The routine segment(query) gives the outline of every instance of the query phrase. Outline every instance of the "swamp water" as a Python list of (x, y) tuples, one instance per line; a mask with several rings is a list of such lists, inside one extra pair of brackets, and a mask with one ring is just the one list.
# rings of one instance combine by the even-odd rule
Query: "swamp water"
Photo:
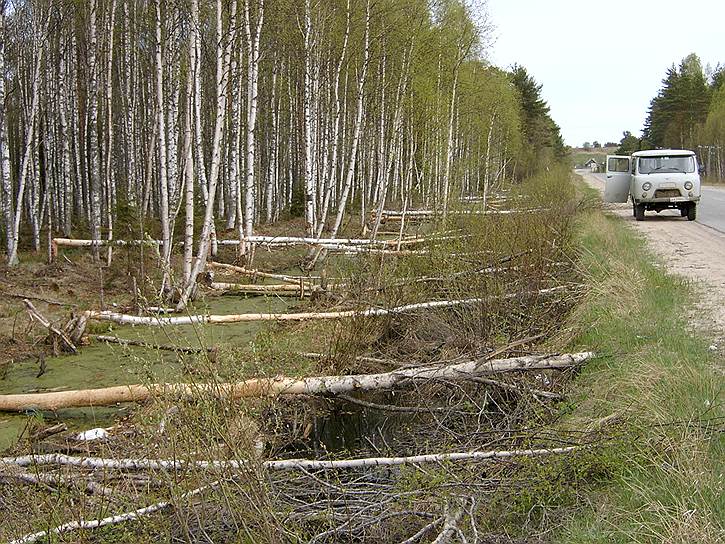
[[(45, 372), (39, 377), (39, 363), (33, 359), (12, 364), (0, 382), (0, 393), (11, 394), (97, 388), (129, 384), (168, 381), (186, 381), (182, 362), (176, 352), (162, 351), (140, 347), (129, 347), (92, 340), (90, 345), (82, 347), (79, 354), (47, 358)], [(161, 327), (114, 325), (107, 335), (154, 344), (177, 345), (181, 347), (243, 347), (249, 344), (262, 329), (270, 325), (266, 321), (215, 325), (190, 325)], [(65, 422), (69, 429), (78, 430), (110, 426), (116, 418), (132, 407), (123, 406), (63, 409), (56, 412), (0, 413), (0, 452), (14, 445), (32, 417), (41, 418), (47, 423)], [(189, 313), (227, 314), (285, 312), (297, 300), (293, 298), (265, 297), (252, 297), (246, 298), (221, 296), (212, 298), (190, 309)]]

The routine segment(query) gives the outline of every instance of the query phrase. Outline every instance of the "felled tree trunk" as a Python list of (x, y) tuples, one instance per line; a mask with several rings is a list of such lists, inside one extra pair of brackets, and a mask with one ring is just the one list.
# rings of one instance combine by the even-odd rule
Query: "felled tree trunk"
[(297, 284), (301, 281), (308, 281), (308, 279), (313, 279), (305, 276), (294, 276), (269, 273), (254, 269), (250, 269), (234, 265), (224, 263), (212, 262), (207, 262), (208, 267), (234, 272), (243, 275), (251, 277), (254, 279), (259, 278), (266, 278), (275, 279), (289, 283)]
[(212, 282), (208, 285), (212, 289), (218, 291), (222, 294), (247, 295), (271, 295), (291, 297), (301, 297), (311, 296), (313, 292), (319, 292), (322, 290), (319, 286), (309, 287), (301, 282), (301, 286), (292, 284), (272, 285), (238, 284), (234, 283)]
[(397, 370), (385, 373), (356, 375), (313, 377), (299, 379), (282, 377), (268, 378), (255, 378), (236, 383), (218, 384), (190, 384), (184, 383), (143, 385), (137, 384), (96, 389), (30, 394), (0, 395), (0, 411), (23, 411), (29, 409), (54, 410), (72, 407), (110, 405), (123, 402), (144, 401), (154, 396), (166, 394), (185, 397), (204, 396), (221, 396), (233, 399), (298, 394), (336, 394), (360, 391), (387, 389), (424, 380), (462, 380), (491, 373), (568, 368), (580, 365), (594, 356), (592, 352), (550, 356), (530, 356), (493, 360), (478, 359), (451, 365), (435, 365)]
[[(86, 311), (84, 315), (91, 319), (114, 322), (120, 324), (145, 325), (152, 326), (201, 324), (205, 323), (216, 324), (267, 321), (295, 321), (341, 319), (355, 317), (379, 317), (412, 313), (419, 311), (479, 304), (492, 299), (482, 298), (470, 298), (466, 299), (433, 301), (409, 304), (392, 308), (370, 308), (362, 310), (355, 310), (320, 312), (282, 313), (258, 313), (219, 315), (193, 315), (173, 317), (147, 316), (138, 316), (107, 311)], [(568, 287), (556, 287), (528, 293), (516, 293), (496, 298), (509, 299), (526, 295), (537, 296), (545, 296), (564, 291)]]

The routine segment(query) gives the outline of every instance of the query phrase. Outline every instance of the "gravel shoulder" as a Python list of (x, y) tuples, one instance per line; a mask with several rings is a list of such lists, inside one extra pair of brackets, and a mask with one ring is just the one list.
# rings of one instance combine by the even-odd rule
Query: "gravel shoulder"
[[(697, 308), (690, 312), (693, 322), (712, 336), (721, 349), (725, 348), (725, 233), (696, 222), (689, 222), (680, 216), (678, 211), (666, 211), (659, 214), (648, 213), (645, 222), (634, 221), (631, 204), (625, 204), (604, 204), (607, 210), (622, 217), (625, 222), (644, 236), (652, 250), (660, 256), (667, 269), (694, 281), (701, 291)], [(588, 185), (603, 193), (604, 181), (597, 176), (586, 171), (577, 171)]]

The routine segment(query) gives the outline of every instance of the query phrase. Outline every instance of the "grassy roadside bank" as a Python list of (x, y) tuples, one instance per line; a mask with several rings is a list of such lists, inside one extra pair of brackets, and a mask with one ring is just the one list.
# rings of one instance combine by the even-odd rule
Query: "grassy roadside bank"
[(576, 345), (592, 349), (601, 354), (570, 386), (571, 411), (562, 421), (567, 428), (593, 429), (605, 436), (616, 436), (614, 443), (601, 452), (612, 472), (609, 482), (579, 489), (578, 506), (559, 526), (555, 540), (562, 542), (722, 542), (725, 526), (725, 493), (723, 473), (725, 458), (722, 357), (709, 350), (710, 342), (686, 319), (686, 311), (694, 304), (694, 290), (684, 279), (668, 274), (645, 246), (645, 242), (618, 219), (596, 210), (583, 213), (579, 229), (583, 251), (581, 265), (595, 286), (571, 320)]

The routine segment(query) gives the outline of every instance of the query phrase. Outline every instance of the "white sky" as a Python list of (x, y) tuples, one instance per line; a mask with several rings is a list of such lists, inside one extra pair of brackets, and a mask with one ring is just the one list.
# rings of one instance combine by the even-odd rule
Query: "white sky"
[(560, 125), (567, 145), (578, 146), (585, 141), (620, 141), (624, 129), (640, 134), (651, 98), (656, 94), (668, 67), (695, 51), (705, 65), (725, 62), (725, 0), (610, 0), (606, 2), (586, 2), (575, 0), (487, 0), (490, 19), (495, 26), (495, 42), (490, 57), (493, 63), (504, 68), (519, 62), (543, 87), (543, 95), (550, 105), (553, 119)]

